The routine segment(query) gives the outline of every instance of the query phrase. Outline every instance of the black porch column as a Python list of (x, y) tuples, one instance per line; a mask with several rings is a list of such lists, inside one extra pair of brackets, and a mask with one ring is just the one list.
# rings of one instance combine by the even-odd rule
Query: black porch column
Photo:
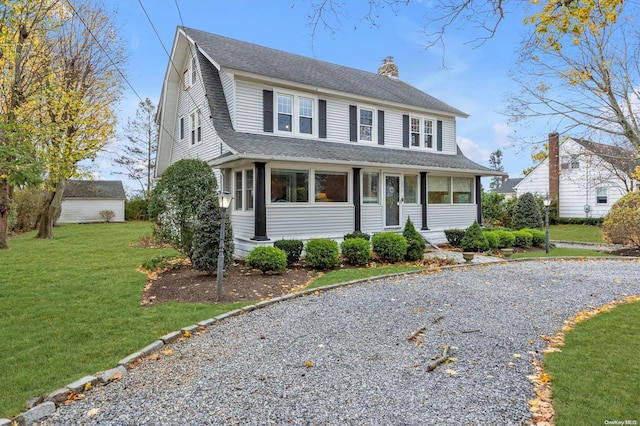
[(360, 181), (361, 179), (360, 168), (353, 168), (353, 192), (354, 214), (354, 231), (358, 232), (361, 231), (361, 200)]
[(481, 176), (476, 176), (475, 179), (475, 196), (477, 207), (477, 220), (478, 224), (482, 226), (482, 193), (481, 180)]
[(420, 172), (420, 198), (422, 218), (422, 223), (421, 230), (428, 230), (427, 202), (427, 172)]
[(261, 241), (265, 241), (269, 240), (267, 234), (266, 211), (266, 188), (265, 167), (266, 163), (262, 162), (255, 162), (255, 202), (254, 211), (255, 215), (254, 220), (254, 230), (255, 234), (252, 240)]

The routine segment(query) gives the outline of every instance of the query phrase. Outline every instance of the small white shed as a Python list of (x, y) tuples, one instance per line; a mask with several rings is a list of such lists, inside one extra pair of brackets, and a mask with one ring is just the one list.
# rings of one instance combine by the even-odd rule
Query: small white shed
[(123, 185), (121, 181), (91, 181), (69, 180), (66, 184), (61, 209), (61, 213), (58, 223), (71, 223), (104, 222), (104, 218), (99, 213), (105, 210), (112, 211), (115, 215), (110, 222), (125, 222), (124, 208), (126, 196)]

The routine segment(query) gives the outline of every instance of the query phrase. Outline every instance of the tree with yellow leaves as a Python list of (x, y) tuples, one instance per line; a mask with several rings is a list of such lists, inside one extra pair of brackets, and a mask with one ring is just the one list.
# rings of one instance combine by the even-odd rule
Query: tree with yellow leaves
[(119, 100), (122, 92), (123, 75), (120, 68), (124, 63), (124, 48), (108, 12), (101, 4), (85, 1), (76, 5), (69, 1), (58, 12), (59, 27), (54, 37), (54, 47), (48, 54), (48, 73), (43, 85), (43, 90), (27, 99), (20, 108), (20, 114), (24, 119), (23, 125), (31, 131), (37, 159), (43, 164), (46, 194), (39, 220), (38, 238), (53, 238), (53, 224), (59, 215), (65, 181), (79, 175), (78, 162), (87, 159), (93, 159), (115, 132), (116, 119), (113, 108)]
[(55, 28), (54, 12), (61, 4), (55, 0), (0, 0), (0, 229), (0, 248), (7, 248), (8, 221), (15, 187), (40, 181), (42, 170), (27, 129), (22, 124), (19, 109), (25, 101), (41, 91), (46, 72), (46, 53), (52, 48), (48, 36)]

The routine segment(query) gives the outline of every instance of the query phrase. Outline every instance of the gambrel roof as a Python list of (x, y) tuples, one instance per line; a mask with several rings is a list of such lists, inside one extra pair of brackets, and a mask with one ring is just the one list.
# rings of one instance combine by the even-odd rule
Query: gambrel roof
[(187, 36), (193, 40), (199, 49), (221, 67), (257, 74), (326, 89), (358, 95), (435, 111), (448, 113), (455, 116), (468, 117), (465, 113), (399, 80), (381, 75), (302, 56), (185, 27), (181, 27)]

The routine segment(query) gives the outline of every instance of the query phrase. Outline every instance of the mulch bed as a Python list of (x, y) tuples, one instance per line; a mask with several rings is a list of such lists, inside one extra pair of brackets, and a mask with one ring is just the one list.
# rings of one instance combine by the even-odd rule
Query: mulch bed
[[(256, 301), (280, 296), (301, 290), (314, 278), (319, 274), (315, 271), (307, 269), (300, 265), (294, 265), (281, 274), (274, 275), (264, 274), (256, 270), (247, 270), (242, 262), (235, 262), (232, 267), (225, 271), (222, 291), (219, 303), (230, 303), (246, 301)], [(217, 276), (193, 270), (189, 265), (162, 272), (157, 275), (157, 279), (150, 278), (142, 294), (142, 305), (152, 305), (169, 301), (196, 303), (216, 303)]]

